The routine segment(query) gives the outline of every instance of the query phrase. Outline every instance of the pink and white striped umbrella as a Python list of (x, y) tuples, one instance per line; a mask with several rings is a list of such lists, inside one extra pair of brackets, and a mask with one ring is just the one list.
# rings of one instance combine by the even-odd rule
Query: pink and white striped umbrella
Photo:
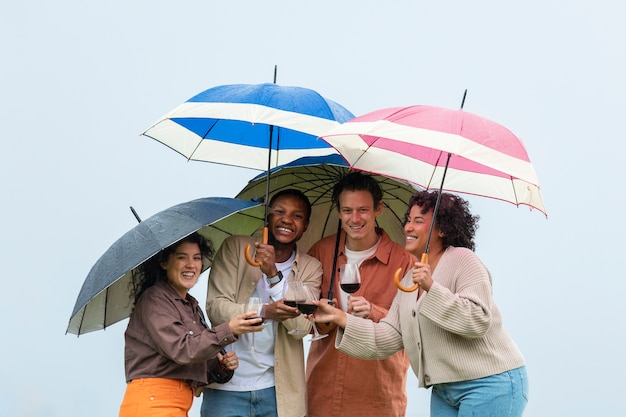
[(348, 162), (352, 168), (409, 181), (427, 189), (439, 189), (494, 198), (510, 202), (516, 205), (526, 205), (536, 209), (547, 215), (541, 196), (537, 176), (521, 140), (503, 126), (469, 112), (422, 105), (382, 109), (349, 120), (322, 135), (322, 139), (335, 148)]

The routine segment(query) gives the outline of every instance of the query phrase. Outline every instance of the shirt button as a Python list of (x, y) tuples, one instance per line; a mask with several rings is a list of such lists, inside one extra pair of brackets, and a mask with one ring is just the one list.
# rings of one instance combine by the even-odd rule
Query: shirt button
[(192, 335), (193, 335), (193, 331), (189, 331), (189, 334)]
[(416, 315), (416, 311), (414, 310), (412, 310), (412, 316), (415, 317)]
[(150, 400), (153, 401), (154, 399), (154, 397), (150, 397)]

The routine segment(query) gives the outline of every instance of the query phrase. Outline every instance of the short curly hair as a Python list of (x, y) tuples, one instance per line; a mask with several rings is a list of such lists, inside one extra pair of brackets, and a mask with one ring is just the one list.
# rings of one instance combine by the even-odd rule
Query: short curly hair
[[(435, 220), (436, 225), (443, 234), (442, 240), (444, 248), (451, 246), (468, 248), (474, 251), (475, 247), (474, 239), (480, 217), (477, 215), (472, 215), (469, 209), (469, 202), (453, 194), (443, 192), (441, 198)], [(438, 194), (438, 191), (420, 191), (412, 196), (409, 201), (405, 219), (405, 223), (409, 217), (411, 208), (416, 205), (421, 208), (421, 213), (424, 214), (435, 207)]]
[(146, 289), (154, 285), (157, 281), (162, 280), (167, 281), (167, 273), (161, 266), (161, 262), (166, 262), (171, 254), (183, 243), (194, 243), (198, 245), (202, 256), (203, 264), (202, 271), (206, 270), (211, 265), (213, 256), (215, 251), (212, 242), (196, 231), (162, 250), (140, 265), (132, 270), (131, 274), (130, 291), (130, 297), (134, 299), (135, 305)]

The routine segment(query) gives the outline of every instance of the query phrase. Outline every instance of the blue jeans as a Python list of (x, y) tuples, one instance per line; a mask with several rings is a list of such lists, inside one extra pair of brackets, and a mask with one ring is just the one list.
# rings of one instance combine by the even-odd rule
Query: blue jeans
[(430, 409), (432, 417), (521, 417), (528, 400), (528, 381), (525, 366), (519, 368), (482, 378), (472, 380), (449, 383), (435, 384), (432, 388)]
[(203, 398), (201, 408), (201, 417), (277, 417), (276, 393), (274, 387), (253, 391), (228, 391), (205, 388), (203, 392)]

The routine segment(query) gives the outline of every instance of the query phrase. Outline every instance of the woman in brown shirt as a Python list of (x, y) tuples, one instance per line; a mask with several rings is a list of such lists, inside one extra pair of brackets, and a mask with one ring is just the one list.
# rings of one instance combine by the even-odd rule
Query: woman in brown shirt
[(226, 382), (238, 365), (238, 360), (234, 352), (224, 352), (222, 348), (237, 340), (237, 335), (260, 330), (255, 324), (263, 319), (245, 320), (256, 313), (246, 313), (211, 329), (207, 326), (204, 315), (197, 302), (188, 292), (196, 283), (203, 269), (203, 260), (208, 261), (214, 252), (210, 244), (199, 233), (194, 233), (160, 252), (135, 270), (133, 274), (133, 291), (135, 306), (125, 333), (125, 374), (128, 385), (120, 409), (120, 417), (141, 416), (187, 416), (192, 404), (194, 392), (211, 382)]

